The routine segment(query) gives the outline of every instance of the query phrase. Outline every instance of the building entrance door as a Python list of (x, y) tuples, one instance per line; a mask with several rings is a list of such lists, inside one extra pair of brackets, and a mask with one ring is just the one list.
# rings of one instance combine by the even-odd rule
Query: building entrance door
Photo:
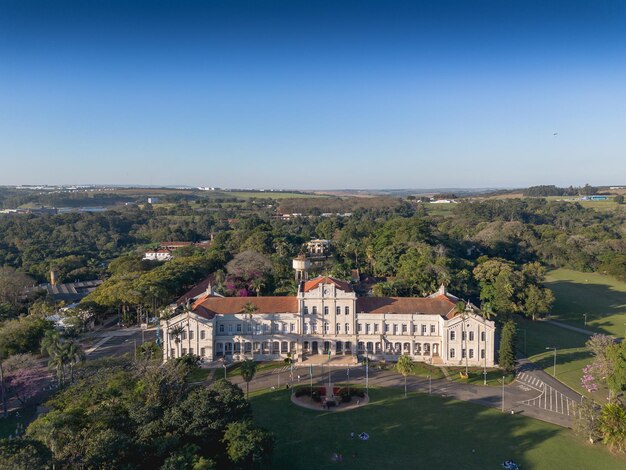
[(319, 352), (318, 347), (318, 343), (317, 341), (313, 341), (312, 344), (312, 354), (318, 354)]

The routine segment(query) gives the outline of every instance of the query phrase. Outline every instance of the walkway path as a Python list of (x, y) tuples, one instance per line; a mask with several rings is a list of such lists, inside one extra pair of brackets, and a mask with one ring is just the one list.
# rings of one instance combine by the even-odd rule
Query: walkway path
[(586, 329), (585, 329), (573, 326), (572, 326), (568, 324), (553, 320), (545, 320), (545, 322), (561, 328), (567, 329), (573, 331), (587, 335), (591, 336), (595, 334), (597, 333)]

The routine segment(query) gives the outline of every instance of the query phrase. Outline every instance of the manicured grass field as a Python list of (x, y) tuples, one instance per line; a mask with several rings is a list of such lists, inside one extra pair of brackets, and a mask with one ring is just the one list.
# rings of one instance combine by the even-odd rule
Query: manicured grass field
[[(626, 318), (626, 282), (619, 281), (609, 276), (593, 273), (584, 273), (576, 271), (563, 269), (559, 269), (548, 272), (546, 285), (553, 290), (556, 299), (553, 308), (554, 319), (567, 323), (574, 326), (620, 337), (624, 337)], [(585, 326), (583, 314), (587, 314), (587, 326)]]
[[(450, 399), (412, 393), (405, 400), (401, 389), (373, 389), (371, 393), (372, 403), (361, 408), (343, 412), (328, 412), (303, 409), (289, 402), (289, 391), (265, 392), (251, 398), (255, 420), (275, 434), (276, 442), (272, 468), (301, 470), (334, 468), (357, 469), (367, 468), (434, 469), (499, 469), (504, 460), (513, 459), (525, 469), (541, 470), (566, 469), (601, 469), (605, 470), (626, 468), (626, 458), (613, 456), (602, 446), (589, 444), (578, 437), (570, 430), (519, 415), (503, 414), (496, 410)], [(370, 436), (368, 442), (350, 438), (350, 432), (367, 432)], [(343, 462), (332, 462), (332, 456), (335, 452), (343, 454)]]
[(551, 201), (563, 201), (573, 203), (578, 203), (583, 207), (593, 209), (600, 212), (620, 210), (624, 210), (624, 206), (621, 206), (614, 201), (614, 196), (610, 195), (606, 201), (586, 201), (582, 200), (576, 201), (575, 197), (559, 196), (552, 196), (545, 198)]

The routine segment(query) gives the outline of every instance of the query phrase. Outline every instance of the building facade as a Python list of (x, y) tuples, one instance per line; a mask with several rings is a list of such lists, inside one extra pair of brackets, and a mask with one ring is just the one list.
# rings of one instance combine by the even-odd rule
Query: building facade
[(459, 366), (464, 365), (493, 367), (495, 363), (495, 322), (484, 319), (476, 308), (470, 305), (462, 312), (457, 309), (458, 298), (448, 293), (443, 286), (434, 294), (425, 298), (403, 297), (357, 297), (349, 283), (328, 277), (320, 277), (300, 283), (297, 296), (285, 297), (222, 297), (213, 295), (210, 288), (177, 314), (162, 323), (164, 334), (164, 361), (187, 354), (195, 354), (207, 361), (225, 360), (230, 362), (251, 359), (262, 361), (281, 360), (289, 356), (300, 363), (319, 355), (344, 356), (355, 363), (365, 357), (395, 361), (401, 354), (409, 355), (415, 360), (437, 365)]

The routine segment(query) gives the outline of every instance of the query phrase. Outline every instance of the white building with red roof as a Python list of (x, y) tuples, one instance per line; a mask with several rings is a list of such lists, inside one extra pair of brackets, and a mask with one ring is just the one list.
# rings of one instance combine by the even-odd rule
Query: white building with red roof
[(461, 311), (457, 306), (459, 299), (447, 292), (443, 285), (437, 292), (427, 297), (358, 297), (348, 282), (324, 276), (301, 282), (296, 296), (224, 297), (214, 295), (210, 286), (203, 295), (195, 296), (179, 314), (162, 322), (164, 337), (164, 360), (188, 354), (196, 354), (208, 361), (223, 359), (230, 361), (240, 361), (248, 358), (261, 361), (282, 360), (289, 356), (301, 363), (319, 356), (342, 356), (349, 362), (355, 363), (365, 357), (395, 361), (401, 355), (409, 355), (414, 360), (436, 365), (493, 367), (495, 363), (495, 323), (483, 317), (475, 307), (469, 304)]

